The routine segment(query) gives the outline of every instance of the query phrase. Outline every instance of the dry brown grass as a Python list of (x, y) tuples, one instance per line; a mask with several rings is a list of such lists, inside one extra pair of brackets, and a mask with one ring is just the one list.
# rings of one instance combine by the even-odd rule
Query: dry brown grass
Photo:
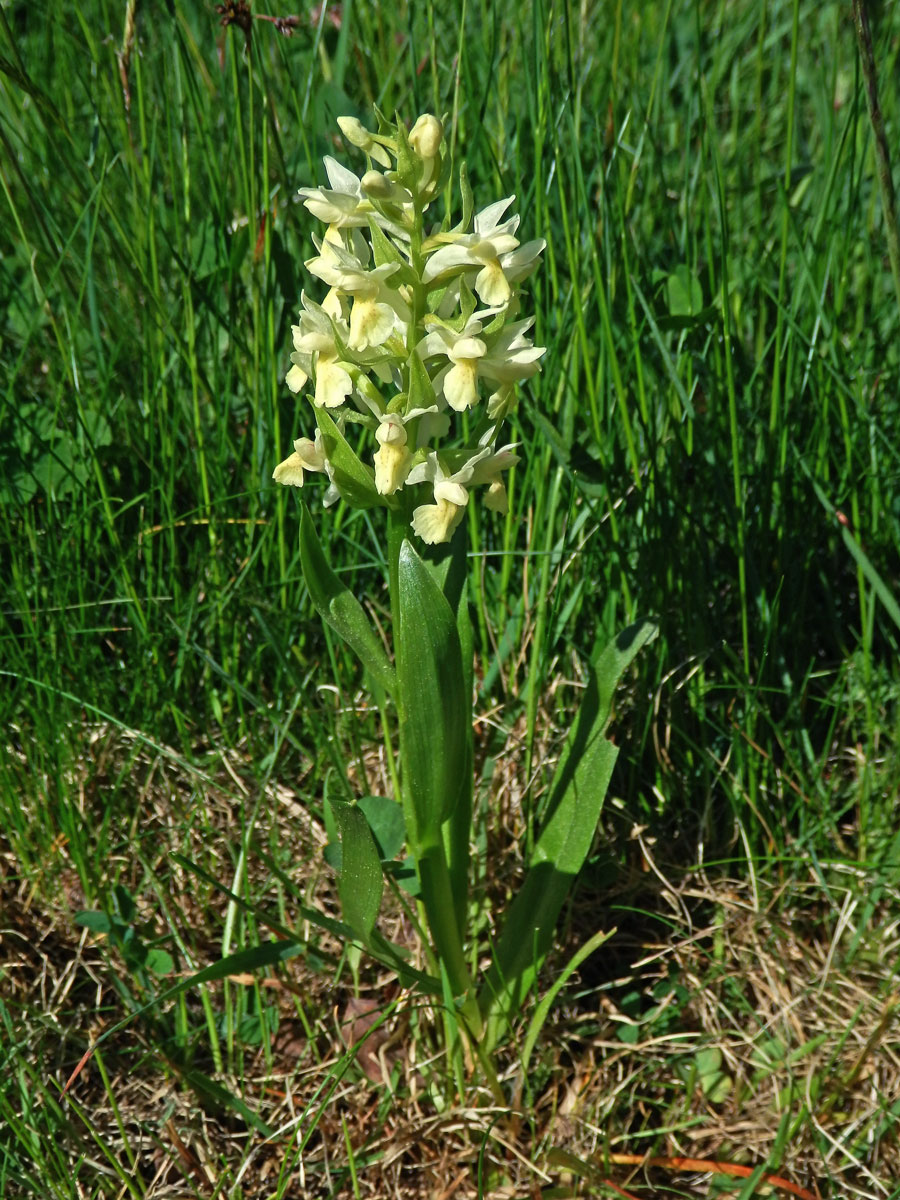
[[(592, 1162), (634, 1196), (707, 1195), (709, 1175), (615, 1164), (615, 1156), (630, 1153), (777, 1165), (780, 1173), (825, 1198), (888, 1197), (900, 1173), (900, 1027), (900, 896), (886, 888), (864, 923), (858, 923), (867, 881), (848, 866), (738, 882), (710, 869), (673, 870), (644, 830), (632, 830), (627, 869), (609, 891), (592, 894), (583, 886), (568, 916), (565, 942), (572, 949), (598, 928), (618, 924), (619, 931), (564, 992), (523, 1086), (524, 1113), (499, 1112), (478, 1088), (437, 1102), (424, 1081), (441, 1078), (440, 1059), (422, 1009), (377, 968), (317, 970), (295, 957), (261, 983), (242, 976), (228, 982), (231, 993), (255, 986), (279, 1011), (278, 1029), (266, 1048), (244, 1046), (218, 1080), (275, 1132), (267, 1139), (227, 1103), (196, 1092), (183, 1061), (159, 1042), (171, 1022), (140, 1019), (107, 1041), (77, 1077), (56, 1132), (95, 1183), (88, 1195), (120, 1194), (108, 1156), (121, 1162), (146, 1200), (192, 1196), (338, 1196), (435, 1198), (582, 1194), (572, 1161)], [(127, 763), (134, 804), (122, 828), (140, 828), (140, 854), (108, 862), (108, 873), (134, 889), (148, 931), (163, 934), (168, 928), (148, 879), (165, 882), (168, 917), (197, 969), (220, 955), (226, 901), (167, 858), (175, 849), (231, 881), (235, 832), (245, 807), (261, 798), (265, 823), (277, 822), (292, 877), (306, 902), (336, 916), (335, 888), (319, 857), (325, 834), (303, 803), (304, 780), (257, 795), (249, 767), (237, 754), (219, 755), (201, 781), (172, 758), (95, 730), (84, 754), (106, 755), (109, 769), (82, 772), (86, 818), (96, 800), (89, 792)], [(87, 1045), (127, 1011), (115, 979), (128, 978), (121, 958), (72, 922), (85, 897), (62, 855), (41, 881), (20, 879), (8, 845), (0, 856), (0, 975), (4, 1005), (17, 1026), (17, 1060), (56, 1098)], [(502, 754), (494, 769), (494, 850), (505, 868), (486, 885), (499, 900), (517, 874), (522, 785)], [(295, 898), (277, 887), (264, 864), (254, 857), (248, 865), (250, 895), (295, 925)], [(720, 1054), (718, 1091), (690, 1069), (701, 1047)], [(409, 942), (414, 936), (399, 907), (387, 906), (385, 931)], [(385, 784), (376, 754), (357, 766), (369, 789)], [(211, 1075), (214, 1070), (201, 1038), (190, 1065)], [(516, 1047), (509, 1047), (503, 1073), (511, 1092), (516, 1082)], [(200, 1026), (199, 1002), (190, 995), (186, 1014)], [(347, 1046), (361, 1038), (355, 1062), (345, 1063)], [(372, 1032), (372, 1017), (387, 1010), (388, 1019)]]

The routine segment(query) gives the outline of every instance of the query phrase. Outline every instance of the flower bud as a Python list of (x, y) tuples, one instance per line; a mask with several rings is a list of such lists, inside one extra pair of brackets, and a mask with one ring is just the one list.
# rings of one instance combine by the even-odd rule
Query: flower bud
[(390, 198), (393, 190), (391, 182), (380, 172), (370, 170), (363, 175), (360, 181), (361, 190), (371, 199), (386, 200)]
[(508, 511), (508, 497), (505, 485), (498, 475), (490, 484), (485, 495), (484, 502), (487, 508), (502, 515), (506, 515)]
[(443, 127), (441, 121), (431, 114), (424, 114), (418, 118), (409, 134), (409, 144), (419, 157), (425, 160), (434, 158), (440, 150), (443, 134)]
[(390, 167), (391, 163), (390, 157), (384, 148), (362, 124), (356, 117), (338, 117), (337, 122), (342, 132), (348, 141), (385, 167)]
[(392, 203), (396, 205), (408, 204), (412, 202), (412, 197), (408, 191), (399, 184), (389, 179), (381, 173), (373, 170), (365, 173), (360, 181), (361, 190), (369, 198), (376, 201)]

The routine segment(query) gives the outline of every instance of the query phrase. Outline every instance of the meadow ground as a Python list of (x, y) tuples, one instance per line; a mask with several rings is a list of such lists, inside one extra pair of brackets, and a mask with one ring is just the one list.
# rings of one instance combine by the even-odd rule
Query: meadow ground
[[(900, 759), (898, 755), (900, 475), (900, 270), (859, 45), (848, 6), (767, 0), (370, 6), (350, 3), (290, 14), (191, 4), (6, 2), (0, 5), (0, 546), (0, 1197), (92, 1198), (368, 1196), (761, 1196), (767, 1173), (821, 1198), (900, 1198)], [(304, 267), (315, 225), (295, 192), (321, 182), (324, 153), (358, 166), (335, 132), (338, 114), (370, 118), (373, 104), (388, 114), (440, 113), (480, 204), (515, 193), (524, 236), (547, 239), (544, 265), (529, 283), (544, 370), (522, 388), (508, 516), (474, 509), (468, 525), (477, 683), (474, 915), (487, 944), (497, 912), (518, 884), (548, 775), (573, 716), (590, 650), (642, 615), (660, 622), (618, 694), (613, 731), (620, 755), (593, 853), (565, 912), (541, 995), (598, 930), (616, 930), (560, 987), (527, 1066), (519, 1058), (533, 1010), (498, 1058), (508, 1109), (442, 1059), (431, 1012), (362, 954), (317, 931), (307, 914), (339, 915), (335, 877), (323, 859), (326, 799), (390, 791), (377, 708), (353, 659), (317, 620), (300, 573), (297, 499), (269, 479), (310, 416), (283, 383), (301, 289), (321, 297)], [(381, 513), (322, 507), (314, 483), (304, 492), (334, 567), (380, 622), (388, 612)], [(869, 15), (885, 147), (897, 147), (899, 11), (873, 4)], [(255, 957), (286, 930), (304, 939), (304, 952), (263, 970)], [(417, 949), (404, 908), (392, 899), (381, 917), (385, 933)], [(167, 987), (209, 966), (207, 978), (156, 1004)], [(709, 1169), (710, 1160), (750, 1169), (749, 1179)], [(127, 1017), (76, 1073), (87, 1048)], [(213, 964), (240, 953), (224, 979)]]

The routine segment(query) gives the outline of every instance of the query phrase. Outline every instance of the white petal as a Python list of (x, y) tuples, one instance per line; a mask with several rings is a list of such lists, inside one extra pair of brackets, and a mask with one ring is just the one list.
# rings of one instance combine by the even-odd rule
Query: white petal
[(272, 477), (279, 484), (302, 487), (304, 480), (304, 464), (300, 455), (295, 452), (275, 467)]
[(334, 341), (331, 333), (325, 333), (313, 331), (303, 335), (298, 344), (298, 351), (309, 353), (319, 353), (326, 354), (334, 352)]
[(540, 368), (538, 360), (546, 350), (541, 347), (531, 347), (527, 350), (518, 351), (506, 358), (500, 355), (489, 357), (482, 361), (481, 372), (485, 377), (500, 383), (509, 383), (528, 378), (537, 373)]
[(463, 508), (468, 502), (468, 491), (462, 485), (451, 480), (435, 482), (434, 495), (437, 502), (445, 501), (459, 508)]
[(443, 501), (436, 504), (416, 507), (413, 514), (412, 528), (422, 540), (428, 544), (437, 544), (449, 541), (454, 530), (462, 519), (465, 510), (447, 501)]
[(335, 361), (320, 356), (316, 369), (315, 403), (320, 406), (332, 408), (341, 406), (352, 390), (352, 381), (348, 373)]
[(478, 399), (477, 378), (477, 360), (467, 360), (463, 359), (456, 363), (444, 377), (443, 382), (443, 393), (449, 405), (456, 411), (461, 412), (477, 403)]
[(420, 420), (417, 432), (417, 448), (424, 446), (434, 439), (442, 439), (447, 436), (450, 426), (450, 418), (446, 413), (428, 412)]
[(512, 234), (497, 234), (474, 243), (470, 247), (473, 256), (482, 260), (502, 255), (508, 255), (518, 247), (519, 242)]
[(362, 300), (356, 299), (351, 312), (349, 345), (352, 349), (362, 351), (371, 346), (376, 347), (383, 344), (391, 334), (394, 326), (394, 312), (388, 305), (377, 303), (371, 300)]
[(486, 303), (493, 305), (503, 305), (510, 299), (511, 290), (498, 260), (494, 259), (486, 264), (478, 274), (475, 281), (475, 289), (479, 297)]
[(297, 365), (293, 364), (287, 373), (285, 378), (285, 382), (289, 389), (294, 393), (299, 393), (305, 385), (308, 379), (308, 374)]
[(433, 482), (436, 476), (438, 465), (437, 455), (433, 452), (427, 455), (425, 460), (415, 465), (411, 470), (407, 478), (407, 483), (411, 485), (423, 482)]
[(453, 361), (461, 361), (481, 358), (486, 352), (487, 346), (480, 338), (463, 336), (454, 343), (450, 356)]
[[(515, 199), (515, 194), (505, 199), (498, 201), (483, 210), (475, 216), (474, 223), (475, 231), (483, 236), (494, 230), (508, 207)], [(519, 218), (514, 218), (517, 222)]]
[(501, 471), (505, 470), (519, 461), (519, 457), (513, 452), (515, 446), (509, 445), (496, 452), (482, 457), (479, 462), (474, 463), (468, 479), (472, 486), (492, 483)]
[(386, 413), (375, 432), (375, 436), (380, 445), (404, 446), (407, 442), (408, 436), (401, 417), (396, 413)]
[(333, 287), (329, 289), (322, 303), (322, 310), (336, 321), (341, 321), (343, 318), (343, 312), (340, 292), (337, 288)]
[(294, 451), (307, 471), (324, 471), (326, 467), (326, 461), (321, 442), (321, 435), (318, 431), (315, 442), (308, 438), (299, 438), (294, 441)]
[(300, 193), (304, 198), (304, 204), (313, 216), (327, 224), (344, 224), (354, 220), (360, 224), (367, 224), (365, 214), (357, 214), (360, 202), (354, 197), (326, 191), (322, 189), (300, 189)]
[(466, 245), (457, 244), (451, 245), (443, 246), (430, 256), (426, 263), (423, 275), (423, 282), (428, 283), (446, 272), (462, 266), (476, 266)]
[(505, 419), (513, 409), (515, 402), (515, 394), (513, 386), (507, 383), (502, 385), (488, 398), (487, 407), (488, 418), (493, 421)]
[(510, 253), (503, 256), (503, 268), (509, 280), (517, 282), (526, 277), (536, 266), (540, 255), (546, 246), (544, 239), (537, 239), (523, 244)]
[(352, 196), (359, 196), (360, 190), (359, 178), (351, 171), (331, 156), (325, 156), (324, 163), (330, 185), (335, 191), (346, 193)]

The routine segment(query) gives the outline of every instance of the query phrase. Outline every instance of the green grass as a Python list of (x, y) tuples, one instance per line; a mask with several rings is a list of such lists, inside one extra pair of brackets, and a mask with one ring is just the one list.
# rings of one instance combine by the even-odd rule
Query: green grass
[[(310, 421), (282, 384), (301, 287), (320, 295), (303, 270), (314, 226), (295, 189), (322, 180), (322, 154), (355, 161), (332, 141), (336, 114), (449, 112), (456, 161), (466, 160), (478, 202), (515, 193), (525, 235), (547, 237), (546, 262), (531, 284), (545, 369), (525, 390), (513, 432), (521, 447), (505, 521), (480, 512), (470, 528), (482, 708), (501, 724), (485, 755), (498, 755), (515, 727), (527, 779), (548, 749), (547, 723), (569, 721), (576, 660), (637, 616), (657, 615), (662, 636), (641, 655), (621, 704), (608, 859), (627, 875), (631, 825), (648, 825), (665, 847), (664, 870), (720, 858), (744, 885), (775, 884), (793, 912), (814, 880), (824, 914), (853, 905), (840, 960), (851, 978), (890, 926), (898, 879), (898, 546), (900, 542), (900, 322), (853, 29), (842, 4), (807, 7), (775, 0), (529, 6), (344, 4), (286, 37), (256, 20), (250, 46), (202, 4), (137, 5), (126, 108), (117, 60), (126, 7), (98, 1), (71, 11), (43, 2), (0, 7), (0, 728), (0, 890), (68, 936), (49, 957), (57, 966), (77, 943), (76, 910), (111, 907), (117, 882), (140, 900), (137, 920), (189, 970), (261, 937), (260, 910), (289, 924), (322, 872), (302, 808), (320, 819), (323, 794), (360, 794), (371, 766), (376, 714), (361, 704), (357, 668), (316, 622), (300, 576), (297, 505), (270, 473)], [(109, 1144), (137, 1145), (140, 1115), (101, 1127), (57, 1092), (83, 1051), (94, 999), (83, 977), (65, 1001), (5, 1003), (0, 1120), (13, 1134), (0, 1153), (0, 1194), (147, 1195)], [(182, 999), (135, 1035), (134, 1065), (178, 1080), (189, 1068), (238, 1091), (258, 1053), (272, 1062), (264, 989), (228, 983)], [(311, 486), (313, 511), (335, 566), (381, 618), (385, 532), (379, 515), (322, 509)], [(889, 145), (897, 145), (898, 17), (884, 5), (872, 25)], [(155, 983), (92, 949), (109, 1021), (147, 1000)], [(167, 852), (180, 849), (252, 906), (247, 912), (176, 867)], [(358, 1146), (315, 1194), (359, 1191), (367, 1166)], [(329, 1003), (293, 997), (312, 1063)], [(482, 806), (482, 846), (497, 846), (496, 814)], [(896, 1135), (896, 1111), (869, 1145)]]

